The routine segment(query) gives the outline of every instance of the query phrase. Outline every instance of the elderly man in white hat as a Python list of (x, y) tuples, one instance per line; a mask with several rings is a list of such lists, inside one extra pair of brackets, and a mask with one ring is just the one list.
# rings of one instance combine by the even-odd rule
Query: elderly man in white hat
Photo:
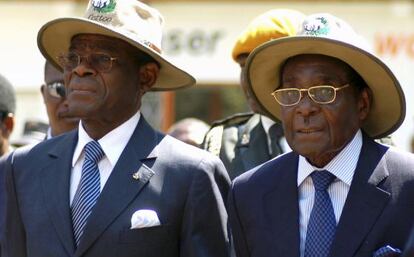
[(283, 124), (286, 139), (293, 151), (265, 163), (242, 175), (235, 180), (229, 196), (229, 216), (238, 257), (347, 257), (356, 256), (361, 257), (398, 256), (408, 237), (414, 216), (414, 156), (377, 143), (373, 139), (389, 135), (399, 127), (405, 117), (405, 100), (400, 84), (391, 71), (383, 62), (368, 51), (362, 39), (343, 20), (328, 14), (314, 14), (305, 19), (297, 36), (277, 39), (264, 44), (254, 50), (247, 61), (247, 78), (252, 93), (269, 116), (280, 119)]
[(66, 90), (66, 111), (61, 114), (70, 117), (80, 117), (81, 121), (77, 130), (41, 143), (28, 150), (16, 151), (5, 164), (7, 186), (5, 222), (6, 226), (2, 244), (2, 255), (10, 257), (103, 257), (107, 256), (126, 257), (138, 256), (153, 257), (194, 257), (199, 256), (228, 257), (227, 215), (223, 199), (226, 197), (230, 181), (223, 165), (217, 157), (158, 132), (151, 128), (140, 113), (141, 98), (148, 90), (171, 90), (194, 85), (194, 78), (167, 61), (161, 53), (161, 29), (162, 17), (156, 10), (136, 0), (112, 0), (108, 1), (90, 1), (84, 18), (62, 18), (47, 22), (38, 33), (38, 45), (45, 58), (63, 71)]

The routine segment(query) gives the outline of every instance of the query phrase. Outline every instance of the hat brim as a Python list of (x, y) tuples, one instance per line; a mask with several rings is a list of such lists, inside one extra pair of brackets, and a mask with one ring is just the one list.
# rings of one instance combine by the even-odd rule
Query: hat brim
[(46, 23), (39, 31), (37, 40), (39, 49), (46, 59), (62, 71), (62, 68), (57, 60), (57, 57), (64, 52), (68, 51), (71, 40), (76, 34), (96, 34), (113, 37), (123, 40), (154, 58), (160, 65), (160, 72), (156, 82), (151, 91), (160, 91), (171, 90), (188, 87), (195, 84), (195, 79), (186, 72), (180, 69), (167, 60), (157, 52), (134, 39), (125, 35), (121, 32), (109, 27), (107, 27), (100, 23), (83, 18), (59, 18)]
[(380, 138), (388, 135), (395, 131), (402, 123), (405, 117), (405, 99), (404, 94), (398, 81), (390, 69), (379, 59), (373, 55), (355, 46), (331, 39), (305, 36), (297, 36), (293, 37), (287, 37), (267, 42), (258, 47), (250, 54), (246, 64), (247, 66), (247, 78), (249, 86), (253, 96), (265, 112), (271, 117), (280, 120), (281, 118), (281, 107), (275, 100), (271, 94), (274, 90), (278, 88), (280, 83), (280, 71), (282, 66), (287, 59), (294, 56), (302, 54), (319, 54), (334, 57), (343, 61), (352, 67), (365, 81), (372, 91), (373, 95), (370, 112), (363, 126), (363, 130), (372, 138)]

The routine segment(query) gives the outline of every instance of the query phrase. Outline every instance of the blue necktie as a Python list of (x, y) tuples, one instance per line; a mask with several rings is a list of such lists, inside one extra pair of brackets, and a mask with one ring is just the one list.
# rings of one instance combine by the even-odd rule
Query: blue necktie
[(324, 169), (323, 171), (314, 171), (311, 175), (315, 189), (315, 199), (308, 224), (305, 245), (305, 257), (327, 257), (329, 254), (330, 247), (334, 237), (336, 228), (336, 223), (335, 216), (331, 200), (327, 191), (328, 187), (336, 177)]
[(103, 157), (104, 153), (99, 143), (95, 141), (91, 141), (85, 145), (85, 159), (82, 168), (82, 173), (79, 185), (75, 194), (71, 208), (74, 237), (76, 245), (78, 247), (85, 226), (100, 193), (100, 177), (98, 163)]

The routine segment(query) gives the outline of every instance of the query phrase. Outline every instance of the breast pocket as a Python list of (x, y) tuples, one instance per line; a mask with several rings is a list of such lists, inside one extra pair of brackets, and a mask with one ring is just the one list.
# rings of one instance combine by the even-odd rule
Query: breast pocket
[(153, 257), (174, 256), (178, 255), (179, 251), (178, 244), (178, 236), (173, 231), (172, 226), (168, 225), (161, 225), (152, 227), (136, 229), (128, 229), (121, 232), (120, 231), (119, 244), (120, 247), (117, 252), (117, 256), (138, 256)]
[(147, 243), (155, 242), (159, 243), (163, 243), (167, 242), (173, 238), (172, 229), (170, 225), (161, 225), (159, 226), (149, 227), (145, 228), (131, 229), (127, 229), (121, 232), (119, 239), (120, 243), (128, 244)]

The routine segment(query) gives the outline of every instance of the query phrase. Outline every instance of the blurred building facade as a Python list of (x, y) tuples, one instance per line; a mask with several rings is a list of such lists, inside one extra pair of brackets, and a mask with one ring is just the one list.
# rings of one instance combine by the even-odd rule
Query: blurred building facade
[[(164, 53), (175, 63), (195, 76), (198, 82), (196, 87), (173, 93), (150, 93), (145, 97), (143, 111), (153, 125), (165, 131), (174, 121), (189, 117), (196, 117), (208, 123), (233, 113), (247, 110), (242, 93), (238, 86), (239, 76), (239, 66), (231, 60), (231, 50), (235, 39), (252, 18), (267, 10), (274, 8), (293, 8), (308, 14), (318, 12), (329, 12), (346, 20), (360, 33), (366, 37), (375, 52), (389, 64), (398, 77), (405, 91), (407, 100), (407, 115), (404, 124), (393, 136), (396, 144), (408, 150), (410, 146), (414, 119), (414, 103), (409, 100), (413, 94), (414, 77), (412, 73), (414, 69), (414, 1), (385, 0), (381, 1), (294, 1), (221, 1), (215, 0), (193, 1), (152, 0), (147, 2), (161, 11), (165, 18), (165, 32), (163, 44)], [(44, 60), (37, 48), (36, 41), (37, 30), (47, 21), (57, 17), (68, 16), (81, 16), (87, 4), (87, 0), (65, 1), (37, 1), (0, 1), (2, 32), (0, 43), (0, 73), (4, 75), (15, 85), (17, 94), (17, 127), (13, 137), (22, 133), (24, 121), (36, 119), (47, 121), (46, 112), (41, 101), (40, 86), (43, 81), (43, 70)]]

